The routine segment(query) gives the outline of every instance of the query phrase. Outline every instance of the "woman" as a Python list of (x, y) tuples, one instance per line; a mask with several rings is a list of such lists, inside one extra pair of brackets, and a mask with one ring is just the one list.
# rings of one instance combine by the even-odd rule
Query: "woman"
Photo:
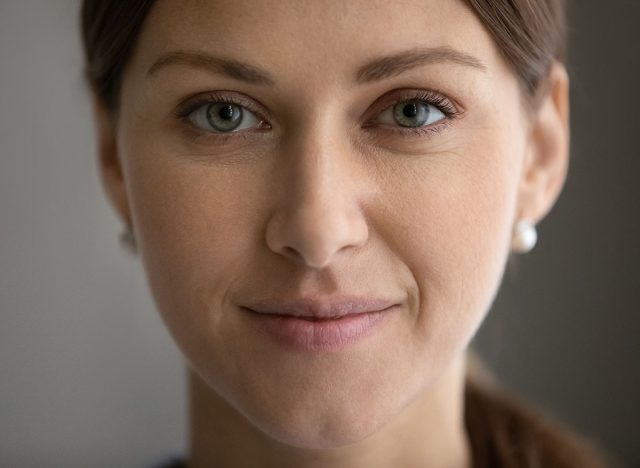
[(93, 91), (99, 134), (99, 165), (107, 195), (126, 228), (123, 239), (139, 253), (159, 312), (189, 364), (191, 423), (189, 466), (306, 467), (577, 467), (602, 466), (590, 449), (552, 427), (467, 371), (467, 346), (491, 306), (510, 251), (527, 252), (535, 243), (535, 226), (552, 207), (564, 183), (568, 158), (568, 78), (563, 64), (563, 2), (548, 0), (271, 1), (267, 0), (179, 2), (141, 0), (124, 2), (85, 0), (82, 14), (88, 78)]

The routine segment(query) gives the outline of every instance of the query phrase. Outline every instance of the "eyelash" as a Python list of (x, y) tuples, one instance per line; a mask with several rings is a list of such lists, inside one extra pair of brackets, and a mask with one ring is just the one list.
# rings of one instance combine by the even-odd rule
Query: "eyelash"
[[(417, 127), (406, 127), (382, 124), (382, 125), (375, 122), (368, 122), (363, 126), (367, 129), (378, 126), (383, 126), (388, 133), (407, 137), (416, 136), (425, 136), (437, 134), (450, 125), (452, 121), (460, 116), (462, 112), (454, 105), (452, 101), (439, 92), (427, 90), (406, 90), (398, 94), (395, 90), (380, 98), (384, 103), (381, 110), (377, 111), (377, 117), (380, 113), (401, 102), (414, 100), (421, 101), (434, 107), (444, 114), (444, 118), (439, 121), (429, 125)], [(389, 96), (388, 101), (385, 96)]]
[[(223, 143), (230, 139), (248, 137), (248, 131), (224, 132), (215, 133), (206, 131), (200, 128), (190, 121), (190, 115), (202, 106), (218, 103), (222, 103), (231, 104), (245, 108), (255, 114), (260, 119), (260, 125), (267, 121), (262, 115), (267, 114), (250, 101), (234, 93), (232, 95), (210, 92), (182, 103), (175, 111), (175, 116), (189, 131), (190, 135), (195, 135), (196, 139), (204, 138), (205, 139), (214, 138), (219, 142)], [(271, 128), (269, 125), (262, 130), (267, 130)]]
[[(406, 137), (434, 135), (440, 132), (450, 125), (452, 121), (460, 116), (461, 112), (448, 98), (437, 92), (425, 90), (407, 91), (399, 94), (395, 91), (388, 93), (380, 99), (385, 103), (381, 110), (377, 111), (376, 116), (400, 102), (414, 100), (421, 101), (438, 109), (445, 117), (440, 121), (426, 126), (414, 127), (406, 127), (383, 124), (372, 121), (367, 122), (362, 126), (367, 130), (377, 127), (384, 127), (385, 132)], [(220, 142), (225, 142), (229, 139), (250, 137), (250, 133), (246, 130), (216, 133), (203, 130), (190, 121), (190, 115), (202, 106), (217, 103), (225, 103), (240, 106), (255, 114), (260, 120), (258, 130), (268, 130), (272, 127), (264, 116), (266, 112), (247, 99), (237, 94), (231, 95), (211, 92), (179, 105), (175, 112), (175, 117), (199, 138), (214, 138)], [(384, 98), (393, 94), (393, 98), (389, 97), (388, 101)]]

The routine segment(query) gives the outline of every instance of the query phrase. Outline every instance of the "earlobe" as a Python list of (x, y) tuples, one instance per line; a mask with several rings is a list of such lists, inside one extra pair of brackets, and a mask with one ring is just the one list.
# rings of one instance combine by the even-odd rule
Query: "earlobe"
[(566, 177), (569, 159), (569, 80), (565, 67), (557, 62), (552, 65), (545, 94), (532, 117), (529, 143), (522, 170), (520, 181), (517, 218), (525, 218), (537, 223), (550, 211), (562, 190)]
[(118, 149), (116, 135), (115, 123), (113, 118), (98, 97), (94, 97), (93, 102), (93, 107), (97, 131), (97, 163), (99, 174), (103, 187), (111, 205), (114, 209), (119, 217), (125, 225), (131, 225), (132, 223), (123, 169)]

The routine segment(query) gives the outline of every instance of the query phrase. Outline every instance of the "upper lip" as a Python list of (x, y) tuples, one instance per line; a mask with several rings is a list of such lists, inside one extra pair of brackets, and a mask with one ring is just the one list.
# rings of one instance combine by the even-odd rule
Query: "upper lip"
[(385, 298), (350, 296), (340, 296), (342, 297), (320, 298), (302, 297), (298, 298), (279, 300), (263, 300), (244, 305), (243, 307), (249, 309), (253, 312), (263, 314), (282, 315), (322, 319), (336, 318), (348, 315), (381, 311), (397, 305), (397, 301), (390, 300)]

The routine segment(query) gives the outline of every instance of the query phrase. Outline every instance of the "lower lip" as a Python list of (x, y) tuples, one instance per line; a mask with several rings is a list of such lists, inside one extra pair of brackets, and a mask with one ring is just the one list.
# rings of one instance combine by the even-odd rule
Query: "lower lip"
[(348, 315), (335, 319), (314, 321), (286, 315), (262, 314), (251, 311), (250, 315), (260, 330), (268, 335), (279, 344), (290, 349), (300, 351), (335, 351), (364, 338), (369, 335), (382, 324), (384, 318), (388, 316), (394, 307), (382, 310)]

